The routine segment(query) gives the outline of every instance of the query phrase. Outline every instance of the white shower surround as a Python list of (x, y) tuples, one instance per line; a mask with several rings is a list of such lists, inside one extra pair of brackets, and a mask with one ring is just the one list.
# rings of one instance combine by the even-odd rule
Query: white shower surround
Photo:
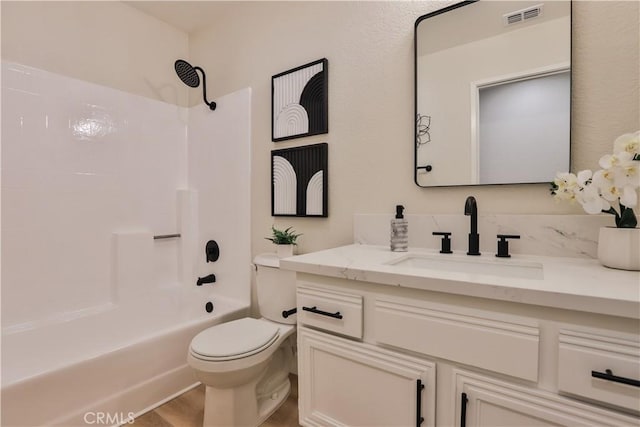
[[(204, 328), (221, 321), (245, 315), (250, 303), (250, 88), (217, 99), (218, 109), (212, 113), (204, 104), (188, 109), (18, 64), (2, 62), (2, 370), (3, 424), (27, 425), (76, 422), (81, 410), (140, 411), (196, 382), (186, 364), (186, 347), (191, 337)], [(204, 243), (214, 238), (222, 248), (219, 262), (205, 264)], [(195, 287), (196, 278), (213, 273), (219, 278), (214, 286)], [(14, 398), (30, 409), (27, 417), (9, 409)], [(182, 233), (182, 238), (146, 242), (152, 235)], [(55, 384), (63, 384), (68, 406), (50, 407), (61, 398)], [(209, 315), (203, 308), (206, 301), (214, 301), (215, 311)], [(135, 262), (121, 262), (125, 252), (136, 254)], [(93, 370), (104, 371), (105, 375), (87, 376)], [(83, 378), (98, 380), (93, 389)], [(123, 400), (136, 403), (126, 409)], [(119, 375), (120, 381), (106, 381)]]

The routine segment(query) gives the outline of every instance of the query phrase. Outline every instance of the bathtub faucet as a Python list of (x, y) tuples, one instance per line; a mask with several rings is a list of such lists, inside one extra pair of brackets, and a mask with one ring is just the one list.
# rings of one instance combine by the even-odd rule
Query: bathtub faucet
[(215, 274), (211, 274), (209, 275), (204, 277), (198, 278), (197, 282), (197, 286), (202, 286), (203, 284), (214, 283), (216, 282), (216, 278)]

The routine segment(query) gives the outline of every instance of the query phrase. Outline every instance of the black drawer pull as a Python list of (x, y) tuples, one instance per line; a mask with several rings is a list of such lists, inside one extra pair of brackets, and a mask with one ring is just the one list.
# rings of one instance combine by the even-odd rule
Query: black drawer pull
[(612, 369), (606, 369), (604, 373), (596, 371), (591, 372), (592, 377), (606, 380), (610, 381), (629, 385), (637, 387), (640, 387), (640, 381), (632, 379), (613, 375)]
[(460, 427), (466, 427), (466, 414), (468, 398), (466, 393), (463, 392), (461, 395), (461, 410)]
[(416, 427), (420, 427), (423, 422), (424, 422), (424, 418), (422, 415), (422, 392), (425, 387), (420, 379), (417, 380), (416, 395), (417, 408), (416, 415)]
[(302, 307), (304, 311), (308, 311), (317, 314), (334, 318), (338, 319), (342, 319), (343, 317), (339, 311), (335, 313), (330, 313), (325, 311), (319, 310), (318, 310), (316, 306), (310, 307), (302, 306), (304, 307)]

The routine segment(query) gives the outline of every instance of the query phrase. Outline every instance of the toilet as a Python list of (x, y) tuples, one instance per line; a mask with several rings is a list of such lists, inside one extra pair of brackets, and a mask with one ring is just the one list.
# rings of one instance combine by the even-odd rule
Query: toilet
[(194, 369), (196, 378), (206, 386), (205, 397), (204, 427), (257, 426), (264, 422), (284, 401), (290, 393), (289, 371), (294, 359), (294, 351), (291, 337), (295, 330), (296, 314), (284, 317), (283, 312), (296, 308), (295, 287), (295, 272), (279, 270), (279, 259), (276, 254), (262, 254), (255, 257), (257, 298), (261, 319), (248, 317), (217, 325), (200, 332), (191, 342), (188, 353), (188, 364)]

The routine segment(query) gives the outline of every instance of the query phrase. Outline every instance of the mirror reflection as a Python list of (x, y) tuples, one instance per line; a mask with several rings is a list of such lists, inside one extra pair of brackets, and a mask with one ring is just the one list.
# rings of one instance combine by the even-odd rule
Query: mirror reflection
[(558, 171), (569, 170), (570, 138), (571, 1), (480, 1), (460, 3), (421, 17), (416, 21), (415, 34), (416, 121), (415, 138), (415, 183), (422, 187), (442, 186), (550, 182)]

